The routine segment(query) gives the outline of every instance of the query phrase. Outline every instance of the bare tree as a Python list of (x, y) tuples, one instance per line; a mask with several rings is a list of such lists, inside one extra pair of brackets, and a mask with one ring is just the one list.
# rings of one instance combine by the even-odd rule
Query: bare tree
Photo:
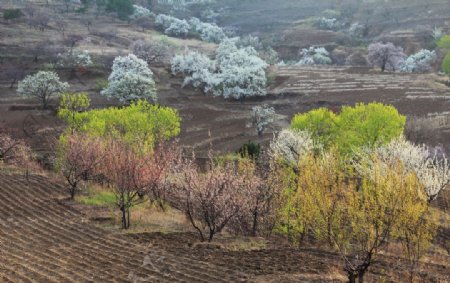
[(153, 27), (153, 21), (151, 18), (147, 17), (140, 17), (138, 18), (133, 20), (133, 23), (142, 29), (142, 32), (146, 32), (144, 31)]
[(67, 27), (67, 24), (64, 18), (62, 17), (56, 17), (54, 20), (55, 26), (58, 31), (58, 33), (59, 31), (64, 39), (65, 33), (65, 31)]
[(45, 12), (40, 11), (33, 16), (35, 17), (29, 18), (27, 19), (28, 23), (29, 26), (39, 30), (42, 31), (44, 31), (48, 26), (48, 24), (50, 20), (50, 16)]
[(21, 65), (20, 63), (6, 71), (5, 74), (6, 78), (10, 81), (10, 85), (9, 88), (12, 89), (17, 82), (21, 80), (22, 80), (25, 75), (25, 68), (22, 63)]
[(73, 49), (76, 45), (76, 44), (84, 39), (82, 35), (78, 34), (68, 34), (65, 40), (65, 44), (71, 49)]
[(35, 167), (35, 163), (31, 149), (23, 140), (13, 138), (11, 135), (5, 132), (0, 132), (0, 162), (4, 162), (5, 164), (17, 166), (28, 169), (30, 167)]
[(165, 62), (167, 60), (171, 57), (171, 52), (170, 47), (167, 43), (161, 42), (147, 42), (143, 40), (137, 40), (131, 45), (131, 49), (133, 53), (139, 58), (147, 62), (148, 64)]
[(26, 15), (27, 17), (32, 18), (33, 18), (35, 14), (37, 9), (36, 10), (36, 6), (32, 3), (28, 2), (24, 8), (22, 9)]

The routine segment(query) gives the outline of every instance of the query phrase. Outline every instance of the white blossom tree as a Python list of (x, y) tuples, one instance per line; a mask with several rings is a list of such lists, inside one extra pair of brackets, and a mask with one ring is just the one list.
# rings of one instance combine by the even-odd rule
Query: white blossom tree
[(59, 77), (56, 73), (52, 72), (44, 71), (40, 71), (33, 75), (29, 75), (19, 82), (17, 91), (19, 95), (35, 98), (42, 102), (43, 109), (48, 109), (48, 103), (52, 96), (58, 95), (66, 90), (69, 86), (69, 84), (65, 82), (61, 82)]
[(367, 31), (367, 26), (358, 22), (356, 22), (350, 25), (348, 32), (349, 36), (354, 40), (358, 40), (362, 39), (365, 35)]
[(252, 96), (262, 96), (266, 95), (266, 77), (265, 70), (267, 63), (263, 60), (259, 58), (257, 53), (253, 48), (249, 47), (240, 49), (236, 46), (235, 40), (227, 40), (221, 43), (216, 52), (215, 60), (211, 60), (207, 57), (196, 52), (190, 52), (184, 55), (178, 55), (173, 58), (172, 63), (172, 74), (183, 73), (189, 75), (185, 78), (184, 85), (191, 84), (195, 87), (202, 87), (205, 93), (226, 98), (230, 98), (239, 99)]
[(273, 158), (277, 159), (280, 158), (295, 168), (296, 168), (300, 159), (313, 151), (314, 145), (312, 137), (310, 133), (305, 131), (298, 131), (290, 129), (285, 129), (278, 133), (274, 138), (270, 145), (271, 154)]
[(153, 79), (153, 74), (144, 60), (140, 59), (133, 54), (124, 57), (120, 56), (116, 57), (113, 63), (112, 71), (108, 79), (108, 87), (101, 92), (101, 94), (107, 97), (113, 97), (127, 103), (139, 99), (150, 99), (156, 102), (157, 98), (155, 83)]
[(301, 50), (299, 54), (301, 59), (295, 64), (297, 65), (328, 65), (332, 63), (329, 52), (324, 48), (322, 47), (316, 47), (312, 46), (309, 48), (305, 48)]
[(319, 28), (325, 30), (330, 30), (334, 31), (338, 30), (342, 26), (336, 18), (328, 18), (322, 17), (316, 23)]
[(169, 35), (178, 36), (185, 36), (189, 33), (190, 27), (189, 23), (185, 20), (181, 20), (177, 18), (163, 14), (159, 14), (156, 18), (155, 23), (159, 26), (164, 29), (165, 34)]
[(371, 165), (375, 163), (374, 158), (381, 160), (386, 166), (386, 168), (391, 168), (400, 162), (406, 172), (414, 172), (424, 187), (429, 201), (433, 200), (438, 196), (439, 192), (443, 190), (450, 181), (450, 165), (448, 159), (443, 155), (438, 155), (436, 151), (431, 150), (426, 145), (415, 145), (404, 138), (404, 136), (394, 140), (387, 145), (373, 150), (367, 149), (360, 150), (355, 153), (356, 160), (353, 164), (357, 171), (364, 176), (372, 177)]
[(85, 50), (86, 51), (82, 51), (75, 49), (71, 49), (66, 52), (61, 54), (61, 53), (57, 55), (58, 60), (57, 65), (61, 67), (70, 69), (73, 72), (75, 72), (77, 68), (86, 68), (92, 65), (93, 63), (90, 56), (89, 52)]
[(221, 43), (216, 52), (217, 79), (213, 81), (214, 84), (209, 86), (206, 90), (216, 96), (222, 96), (225, 98), (230, 98), (239, 99), (254, 96), (266, 96), (266, 77), (265, 70), (268, 66), (266, 62), (259, 57), (257, 52), (253, 47), (239, 48), (236, 45), (235, 40), (226, 40)]
[(402, 63), (400, 71), (404, 72), (428, 72), (432, 70), (432, 65), (436, 60), (436, 53), (437, 52), (424, 49), (423, 49), (418, 52), (417, 53), (410, 56)]
[(172, 74), (177, 75), (175, 74), (181, 73), (186, 75), (184, 80), (183, 85), (184, 86), (191, 84), (195, 87), (203, 87), (207, 84), (210, 84), (214, 77), (213, 73), (214, 73), (216, 69), (215, 62), (209, 58), (207, 56), (196, 51), (190, 51), (185, 54), (181, 55), (176, 55), (172, 60), (171, 66)]
[(264, 105), (260, 106), (256, 106), (252, 107), (252, 122), (253, 124), (256, 128), (258, 136), (262, 136), (263, 133), (267, 126), (274, 122), (275, 116), (275, 112), (274, 108), (269, 106), (270, 105)]
[(215, 24), (201, 22), (198, 18), (191, 18), (189, 22), (190, 25), (193, 30), (199, 34), (201, 39), (204, 41), (208, 42), (219, 43), (226, 39), (227, 37), (224, 32), (222, 28), (221, 28)]
[(386, 69), (394, 71), (398, 69), (404, 60), (406, 56), (403, 51), (404, 48), (398, 47), (391, 43), (386, 43), (378, 42), (369, 45), (368, 50), (368, 60), (371, 65), (380, 67), (383, 73)]
[(134, 11), (133, 13), (130, 17), (130, 19), (136, 19), (144, 17), (153, 17), (156, 15), (153, 13), (148, 9), (139, 5), (133, 5)]

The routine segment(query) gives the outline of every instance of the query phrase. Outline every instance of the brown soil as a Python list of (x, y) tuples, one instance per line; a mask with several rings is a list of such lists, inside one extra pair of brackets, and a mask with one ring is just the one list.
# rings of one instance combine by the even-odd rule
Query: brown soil
[[(153, 233), (123, 234), (116, 230), (101, 228), (89, 220), (87, 215), (78, 211), (68, 202), (64, 200), (63, 188), (46, 177), (38, 175), (31, 175), (27, 178), (19, 172), (2, 169), (0, 173), (0, 212), (2, 216), (0, 223), (0, 281), (7, 282), (206, 282), (344, 282), (345, 277), (340, 268), (340, 260), (337, 254), (317, 247), (290, 248), (279, 239), (270, 240), (258, 248), (249, 248), (252, 242), (262, 241), (258, 238), (239, 238), (241, 248), (235, 249), (226, 248), (237, 238), (230, 236), (220, 236), (214, 245), (198, 245), (195, 233)], [(380, 255), (376, 260), (367, 277), (367, 282), (401, 282), (405, 277), (406, 263), (395, 256), (386, 256)], [(440, 254), (434, 254), (431, 261), (426, 264), (426, 268), (419, 273), (420, 282), (446, 282), (450, 263), (447, 256)]]

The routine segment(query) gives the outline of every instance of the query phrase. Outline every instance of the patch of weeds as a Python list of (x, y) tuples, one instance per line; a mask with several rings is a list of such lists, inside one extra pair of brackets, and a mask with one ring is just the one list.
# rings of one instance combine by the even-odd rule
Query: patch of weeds
[(78, 197), (78, 201), (83, 204), (87, 205), (98, 206), (113, 206), (115, 203), (116, 199), (114, 193), (108, 191), (96, 190), (91, 190), (87, 195), (83, 195)]

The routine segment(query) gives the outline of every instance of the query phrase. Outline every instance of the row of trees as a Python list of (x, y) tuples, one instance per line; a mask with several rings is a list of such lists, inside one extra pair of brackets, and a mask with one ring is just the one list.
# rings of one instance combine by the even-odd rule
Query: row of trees
[(409, 57), (405, 55), (402, 48), (396, 46), (391, 43), (387, 43), (377, 42), (369, 45), (368, 52), (368, 59), (370, 64), (380, 67), (383, 72), (386, 70), (392, 71), (411, 72), (428, 72), (432, 69), (432, 65), (436, 60), (436, 55), (435, 51), (431, 51), (424, 49), (420, 50), (418, 53), (410, 55)]
[(175, 56), (172, 60), (172, 72), (174, 75), (181, 73), (186, 75), (183, 85), (191, 84), (195, 87), (201, 88), (205, 93), (226, 98), (231, 98), (238, 99), (253, 96), (264, 96), (266, 93), (266, 75), (265, 70), (268, 66), (266, 62), (259, 58), (256, 50), (252, 47), (238, 48), (236, 45), (236, 40), (226, 40), (221, 43), (216, 51), (215, 61), (210, 59), (205, 55), (194, 51), (189, 51), (185, 54)]
[[(100, 94), (110, 98), (114, 98), (120, 101), (128, 104), (133, 101), (141, 99), (151, 100), (156, 102), (157, 98), (156, 88), (152, 72), (145, 61), (132, 54), (126, 56), (117, 56), (113, 62), (112, 71), (108, 79), (108, 85)], [(44, 109), (48, 109), (48, 104), (52, 97), (57, 96), (64, 92), (69, 88), (69, 84), (60, 80), (59, 76), (55, 72), (49, 71), (40, 71), (35, 74), (25, 77), (18, 85), (17, 91), (19, 95), (35, 98), (41, 102)], [(59, 66), (69, 69), (72, 75), (80, 71), (85, 70), (93, 63), (87, 51), (82, 52), (75, 49), (71, 49), (65, 53), (58, 55), (58, 62)]]
[(138, 102), (128, 107), (78, 112), (61, 109), (59, 114), (69, 123), (69, 130), (61, 138), (58, 167), (67, 179), (71, 189), (84, 180), (93, 180), (107, 184), (115, 194), (117, 207), (121, 210), (123, 228), (130, 227), (130, 211), (133, 206), (144, 201), (156, 202), (163, 210), (168, 204), (183, 211), (201, 239), (211, 241), (216, 234), (224, 230), (250, 235), (264, 234), (274, 232), (286, 234), (292, 242), (300, 243), (309, 237), (328, 245), (342, 256), (344, 268), (351, 282), (360, 281), (378, 253), (388, 247), (390, 243), (401, 243), (412, 267), (411, 274), (429, 245), (437, 228), (428, 205), (450, 180), (450, 167), (445, 157), (431, 154), (429, 148), (415, 145), (402, 139), (404, 119), (393, 107), (376, 103), (343, 108), (339, 115), (324, 109), (315, 110), (294, 117), (291, 129), (284, 130), (275, 137), (269, 149), (260, 156), (243, 154), (244, 157), (215, 157), (210, 153), (205, 166), (199, 166), (195, 156), (182, 152), (176, 144), (166, 142), (178, 134), (179, 123), (173, 110), (151, 105), (145, 102)]
[(438, 224), (429, 208), (429, 204), (450, 181), (450, 168), (447, 159), (424, 146), (416, 146), (402, 138), (405, 119), (393, 107), (375, 103), (366, 105), (360, 104), (355, 107), (345, 107), (337, 115), (326, 109), (319, 109), (295, 116), (292, 121), (291, 129), (282, 131), (270, 146), (281, 165), (282, 182), (284, 182), (283, 200), (278, 217), (278, 231), (285, 233), (294, 241), (301, 242), (306, 238), (311, 237), (337, 251), (341, 256), (350, 282), (363, 281), (364, 275), (378, 253), (387, 248), (390, 244), (401, 243), (405, 257), (409, 260), (411, 276), (417, 271), (419, 261), (430, 245)]

